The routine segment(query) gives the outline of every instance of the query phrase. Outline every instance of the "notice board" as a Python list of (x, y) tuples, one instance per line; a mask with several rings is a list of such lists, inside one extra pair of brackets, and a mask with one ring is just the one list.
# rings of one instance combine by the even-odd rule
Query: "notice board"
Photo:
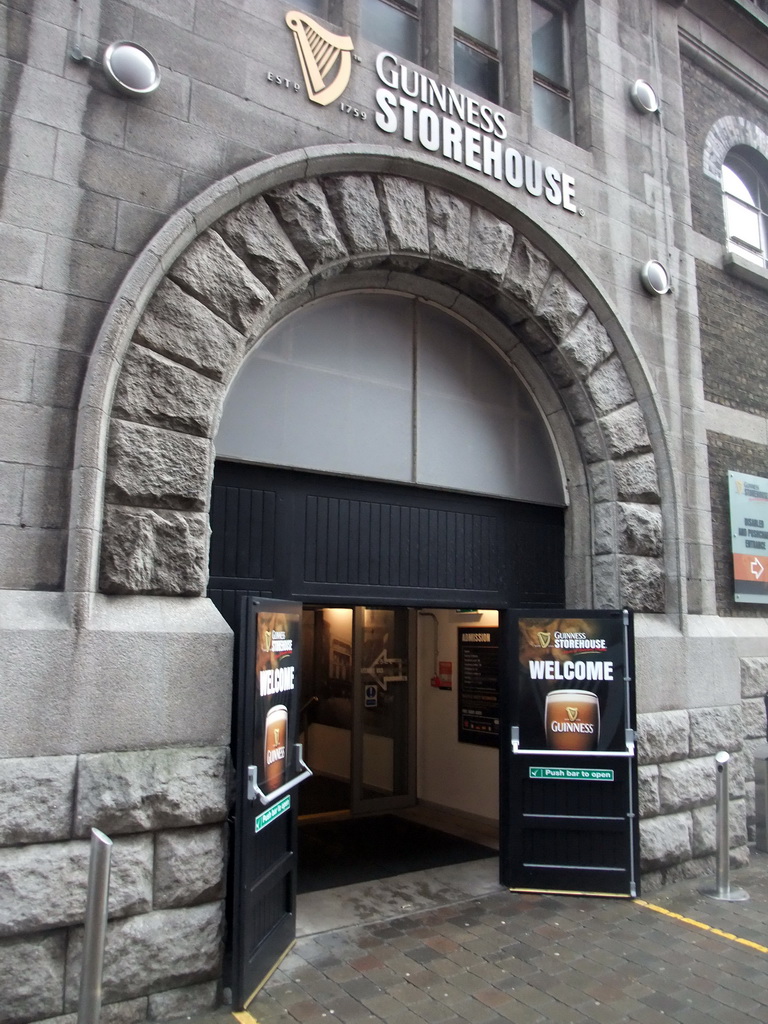
[(499, 693), (499, 630), (496, 626), (458, 629), (458, 742), (498, 747), (500, 718)]

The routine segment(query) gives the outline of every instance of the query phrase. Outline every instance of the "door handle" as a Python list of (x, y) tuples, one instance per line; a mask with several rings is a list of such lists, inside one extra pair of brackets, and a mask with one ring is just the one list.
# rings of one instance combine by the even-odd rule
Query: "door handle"
[(247, 797), (249, 801), (259, 800), (263, 806), (272, 802), (291, 790), (314, 774), (303, 760), (303, 749), (301, 743), (295, 743), (294, 748), (294, 755), (297, 768), (300, 772), (296, 776), (268, 794), (264, 793), (258, 784), (258, 768), (252, 765), (248, 767), (248, 784)]

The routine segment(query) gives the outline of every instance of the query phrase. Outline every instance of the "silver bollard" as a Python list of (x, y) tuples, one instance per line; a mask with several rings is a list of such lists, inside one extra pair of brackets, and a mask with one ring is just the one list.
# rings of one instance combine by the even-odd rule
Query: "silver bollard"
[(82, 965), (79, 998), (77, 1024), (98, 1024), (101, 1011), (103, 960), (107, 925), (112, 840), (98, 830), (91, 828), (90, 858)]
[(717, 819), (716, 824), (716, 887), (714, 891), (706, 890), (706, 894), (715, 899), (729, 901), (742, 901), (750, 898), (745, 890), (738, 888), (732, 889), (730, 883), (730, 846), (728, 766), (731, 756), (725, 751), (720, 751), (715, 756), (717, 775), (716, 810)]

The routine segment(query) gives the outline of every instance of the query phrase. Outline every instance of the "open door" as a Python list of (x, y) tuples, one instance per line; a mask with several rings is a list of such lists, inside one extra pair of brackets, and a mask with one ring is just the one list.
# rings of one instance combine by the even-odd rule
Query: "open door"
[(232, 975), (234, 1008), (244, 1009), (295, 940), (296, 901), (297, 785), (311, 774), (304, 764), (297, 741), (302, 605), (251, 596), (243, 598), (237, 723), (234, 876), (232, 907)]
[(635, 730), (636, 726), (632, 616), (628, 610), (604, 611), (554, 609), (504, 614), (502, 632), (506, 665), (501, 746), (500, 882), (513, 890), (634, 897), (639, 895), (639, 851)]

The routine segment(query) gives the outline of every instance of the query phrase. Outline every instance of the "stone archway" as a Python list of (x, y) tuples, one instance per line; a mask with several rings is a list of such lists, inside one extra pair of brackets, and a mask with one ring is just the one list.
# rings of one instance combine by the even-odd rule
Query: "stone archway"
[(145, 308), (117, 368), (106, 452), (99, 588), (109, 594), (204, 595), (207, 580), (208, 506), (213, 460), (212, 439), (227, 386), (248, 350), (272, 323), (323, 282), (353, 278), (383, 285), (401, 275), (441, 282), (456, 299), (477, 302), (518, 339), (545, 372), (566, 413), (585, 469), (591, 509), (592, 598), (595, 607), (626, 604), (638, 611), (664, 611), (663, 540), (659, 476), (643, 411), (613, 342), (583, 294), (526, 235), (486, 207), (443, 186), (389, 173), (338, 172), (290, 180), (254, 193), (198, 233), (186, 227), (193, 239), (168, 269)]

